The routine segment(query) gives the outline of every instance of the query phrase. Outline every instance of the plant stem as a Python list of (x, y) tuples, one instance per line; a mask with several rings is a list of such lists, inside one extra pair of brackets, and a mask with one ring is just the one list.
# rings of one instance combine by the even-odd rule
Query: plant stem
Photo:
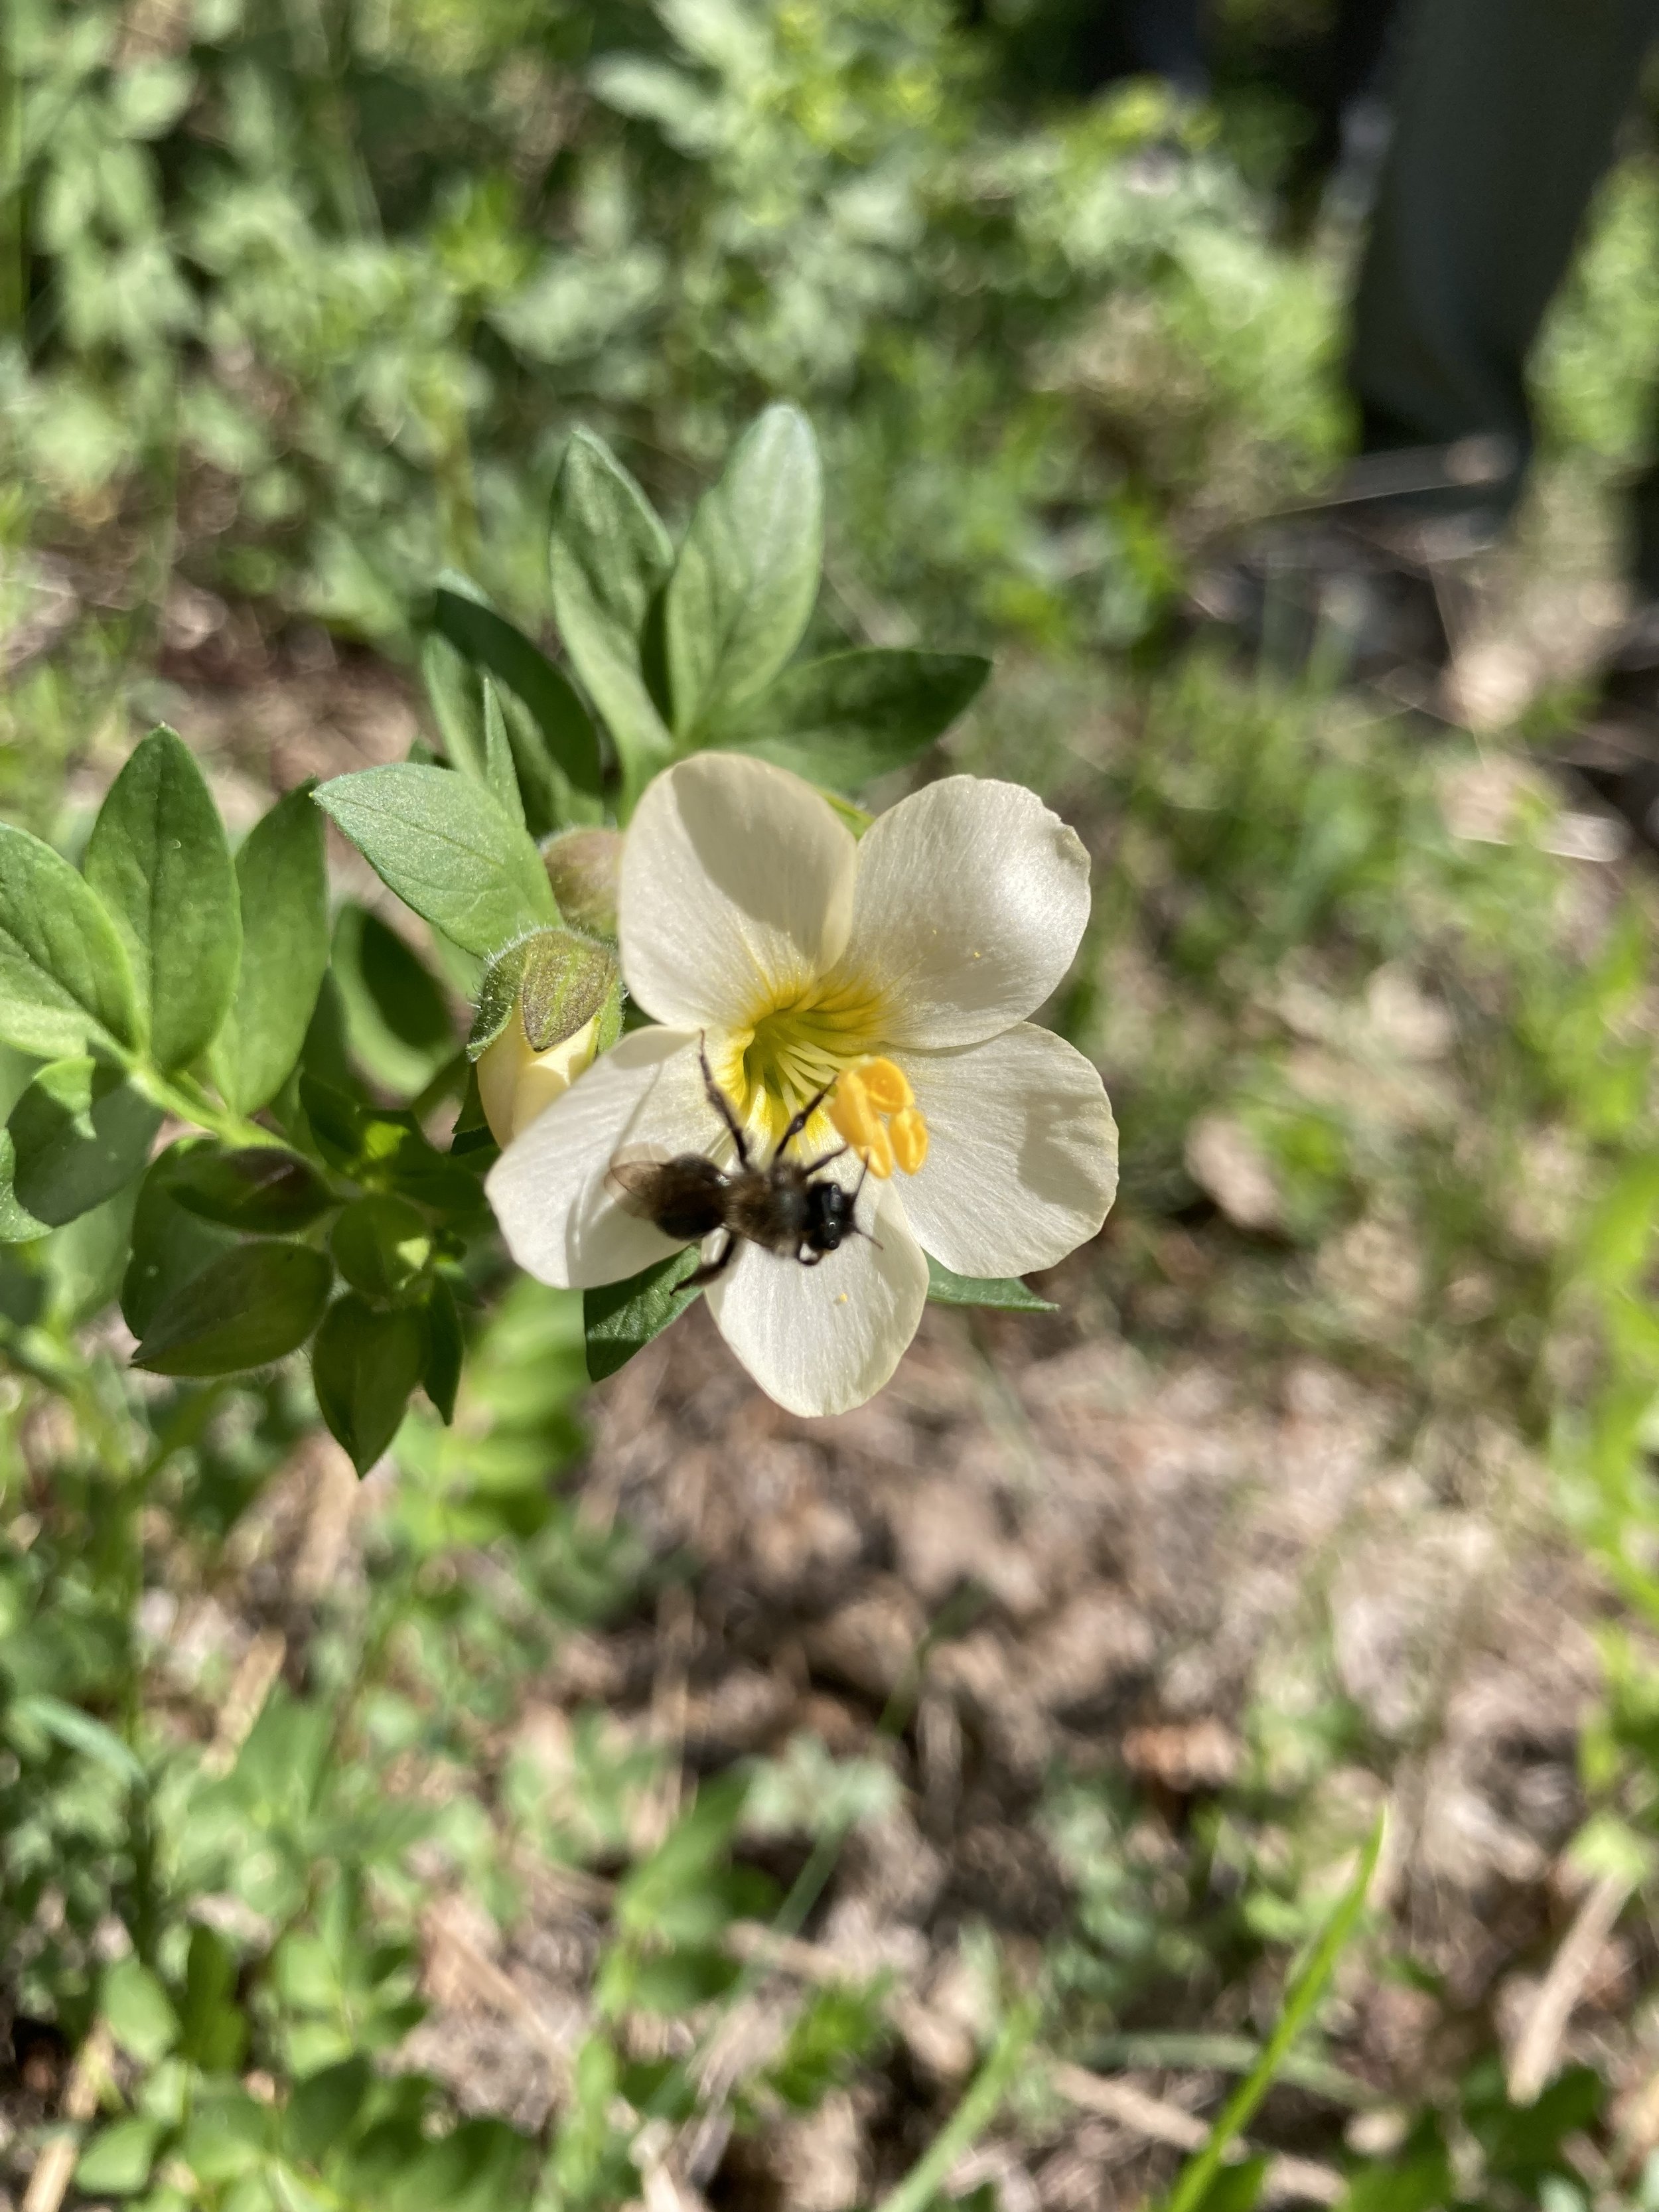
[(186, 1076), (171, 1079), (146, 1066), (136, 1071), (143, 1087), (156, 1102), (180, 1119), (191, 1121), (234, 1147), (279, 1146), (282, 1141), (275, 1133), (255, 1121), (217, 1104), (200, 1085)]
[(13, 337), (22, 344), (27, 303), (27, 222), (23, 182), (23, 91), (14, 47), (10, 14), (0, 12), (0, 337)]

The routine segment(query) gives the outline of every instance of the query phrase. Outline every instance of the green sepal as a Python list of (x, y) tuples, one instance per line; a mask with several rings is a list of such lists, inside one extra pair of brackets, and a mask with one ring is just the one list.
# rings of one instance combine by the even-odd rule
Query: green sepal
[(702, 1296), (702, 1286), (688, 1287), (687, 1280), (701, 1262), (701, 1248), (690, 1245), (623, 1281), (587, 1289), (582, 1293), (587, 1369), (590, 1378), (596, 1382), (617, 1371)]
[(521, 1009), (525, 1034), (532, 1051), (543, 1052), (572, 1036), (592, 1019), (619, 991), (620, 971), (616, 955), (607, 945), (562, 927), (534, 933), (506, 949), (486, 969), (467, 1049), (468, 1056), (476, 1061), (508, 1024), (515, 1006)]
[(395, 1304), (407, 1303), (423, 1294), (423, 1281), (433, 1258), (433, 1239), (424, 1218), (405, 1200), (392, 1195), (373, 1195), (358, 1200), (344, 1209), (333, 1226), (330, 1242), (336, 1264), (347, 1283), (371, 1301)]
[(945, 1304), (1014, 1311), (1048, 1312), (1060, 1310), (1055, 1304), (1039, 1297), (1018, 1279), (978, 1278), (960, 1275), (945, 1267), (931, 1255), (927, 1255), (930, 1301)]
[(270, 1241), (242, 1245), (221, 1255), (160, 1304), (134, 1356), (136, 1364), (173, 1376), (206, 1377), (264, 1366), (297, 1349), (315, 1328), (325, 1305), (333, 1271), (327, 1256), (308, 1247)]
[(9, 1242), (62, 1225), (86, 1213), (136, 1179), (143, 1171), (163, 1111), (118, 1067), (85, 1057), (58, 1060), (39, 1071), (11, 1109), (0, 1158), (6, 1170), (10, 1206), (17, 1210)]
[(169, 1188), (174, 1202), (203, 1218), (254, 1236), (289, 1236), (304, 1230), (340, 1202), (307, 1160), (274, 1144), (223, 1152), (205, 1148), (191, 1151), (170, 1177)]
[(367, 1473), (386, 1451), (401, 1423), (410, 1395), (420, 1381), (427, 1345), (422, 1316), (410, 1308), (378, 1309), (356, 1291), (349, 1291), (328, 1309), (311, 1352), (313, 1379), (319, 1409), (330, 1431), (348, 1452), (360, 1474)]
[(235, 872), (218, 810), (191, 754), (173, 731), (161, 726), (137, 746), (109, 790), (93, 827), (86, 854), (85, 877), (115, 924), (129, 956), (152, 1060), (164, 1072), (184, 1066), (207, 1049), (232, 1004), (240, 966), (241, 929)]

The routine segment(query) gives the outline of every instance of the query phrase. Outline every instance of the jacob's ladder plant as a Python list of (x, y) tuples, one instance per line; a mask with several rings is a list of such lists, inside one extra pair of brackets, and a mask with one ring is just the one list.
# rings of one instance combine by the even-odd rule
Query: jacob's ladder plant
[[(103, 1265), (71, 1318), (118, 1294), (141, 1367), (209, 1382), (308, 1350), (319, 1408), (361, 1469), (386, 1450), (417, 1389), (448, 1419), (465, 1355), (461, 1315), (500, 1280), (500, 1239), (531, 1273), (583, 1294), (590, 1374), (608, 1374), (704, 1291), (720, 1333), (764, 1389), (797, 1413), (827, 1413), (861, 1402), (892, 1374), (927, 1300), (1038, 1307), (1018, 1276), (1052, 1265), (1099, 1228), (1115, 1189), (1115, 1128), (1098, 1074), (1078, 1052), (1030, 1020), (1073, 960), (1089, 910), (1088, 860), (1076, 836), (1022, 787), (957, 775), (921, 787), (872, 823), (852, 794), (920, 756), (971, 700), (988, 672), (974, 656), (866, 648), (797, 658), (818, 592), (823, 498), (816, 444), (798, 411), (775, 406), (749, 430), (676, 546), (637, 483), (596, 438), (572, 437), (555, 496), (548, 574), (556, 660), (457, 573), (433, 592), (422, 665), (438, 744), (281, 799), (234, 854), (190, 751), (166, 729), (143, 739), (107, 794), (79, 868), (21, 830), (0, 830), (0, 1036), (19, 1057), (0, 1154), (0, 1223), (25, 1312), (65, 1226), (98, 1218)], [(437, 974), (382, 914), (326, 907), (325, 815), (429, 930)], [(464, 1046), (448, 1010), (459, 996), (476, 1009)], [(24, 1322), (13, 1349), (44, 1361)]]

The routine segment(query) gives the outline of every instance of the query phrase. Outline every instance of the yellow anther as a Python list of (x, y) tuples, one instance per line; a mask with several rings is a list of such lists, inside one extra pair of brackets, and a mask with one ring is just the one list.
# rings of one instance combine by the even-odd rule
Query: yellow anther
[(907, 1175), (915, 1175), (925, 1162), (928, 1148), (928, 1131), (923, 1115), (912, 1103), (894, 1114), (888, 1127), (892, 1149), (897, 1166)]
[(916, 1172), (926, 1158), (929, 1134), (906, 1077), (890, 1060), (877, 1058), (843, 1072), (828, 1108), (831, 1123), (872, 1175), (884, 1180), (892, 1175), (896, 1164), (908, 1173)]
[(842, 1076), (829, 1104), (830, 1117), (837, 1132), (854, 1150), (861, 1153), (875, 1146), (882, 1133), (880, 1121), (863, 1087), (854, 1073), (850, 1071)]
[(873, 1107), (883, 1115), (894, 1115), (914, 1105), (914, 1091), (902, 1071), (889, 1059), (878, 1057), (870, 1060), (853, 1073)]

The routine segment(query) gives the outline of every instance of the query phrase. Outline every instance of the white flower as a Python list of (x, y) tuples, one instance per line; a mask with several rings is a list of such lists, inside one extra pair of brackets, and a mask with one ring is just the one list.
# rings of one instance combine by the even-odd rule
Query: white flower
[(959, 775), (927, 787), (878, 819), (860, 843), (812, 787), (781, 769), (738, 757), (706, 752), (678, 763), (648, 787), (626, 837), (618, 919), (623, 977), (657, 1024), (626, 1036), (506, 1148), (486, 1186), (514, 1258), (545, 1282), (582, 1288), (627, 1278), (676, 1249), (654, 1226), (618, 1206), (605, 1179), (618, 1152), (731, 1157), (732, 1146), (702, 1083), (700, 1041), (760, 1163), (769, 1160), (792, 1116), (828, 1084), (838, 1086), (799, 1140), (804, 1162), (848, 1146), (828, 1171), (851, 1188), (869, 1167), (855, 1237), (810, 1268), (746, 1243), (706, 1295), (718, 1328), (757, 1382), (788, 1410), (821, 1415), (859, 1405), (887, 1381), (917, 1327), (929, 1285), (925, 1251), (958, 1274), (1002, 1277), (1050, 1267), (1099, 1230), (1115, 1189), (1115, 1129), (1099, 1074), (1072, 1046), (1025, 1020), (1061, 981), (1089, 913), (1088, 860), (1077, 835), (1024, 787)]

